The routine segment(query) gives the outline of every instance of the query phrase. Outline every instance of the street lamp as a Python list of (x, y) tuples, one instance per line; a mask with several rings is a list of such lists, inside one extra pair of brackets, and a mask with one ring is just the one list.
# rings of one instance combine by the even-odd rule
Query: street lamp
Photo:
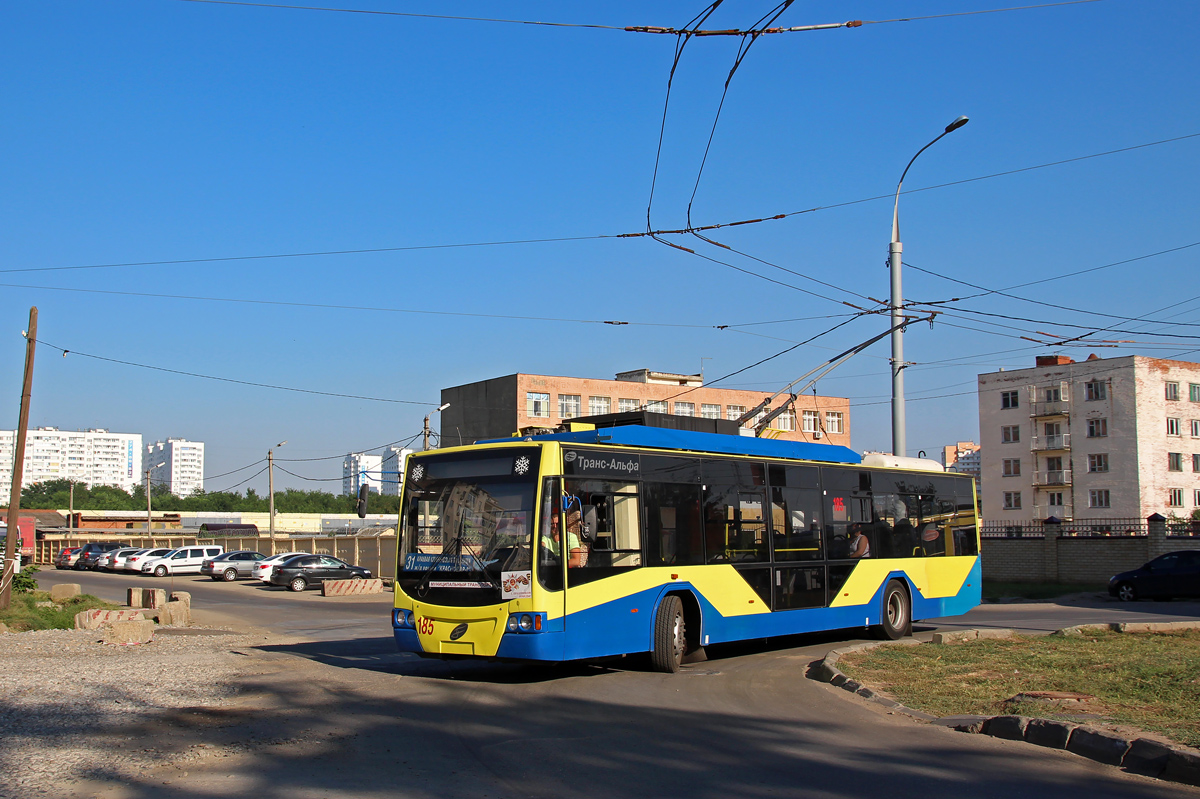
[(898, 218), (898, 202), (904, 178), (915, 160), (927, 149), (946, 135), (965, 125), (970, 120), (965, 116), (959, 116), (947, 126), (943, 132), (919, 150), (910, 161), (902, 174), (896, 190), (889, 255), (890, 281), (891, 367), (892, 375), (892, 445), (893, 455), (902, 456), (906, 454), (906, 433), (904, 383), (903, 330), (900, 326), (903, 321), (901, 269), (903, 248), (900, 240)]
[[(165, 465), (165, 461), (155, 465), (147, 467), (145, 471), (147, 504), (147, 538), (152, 538), (152, 515), (151, 492), (151, 476), (152, 470), (160, 468)], [(147, 542), (152, 544), (152, 541)]]
[(281, 447), (287, 443), (286, 439), (268, 450), (268, 470), (269, 492), (269, 530), (272, 541), (274, 540), (275, 528), (275, 514), (274, 499), (273, 476), (273, 449)]
[(424, 439), (423, 450), (427, 451), (430, 449), (429, 444), (430, 436), (431, 432), (430, 427), (430, 419), (433, 413), (443, 411), (450, 406), (450, 403), (444, 403), (438, 407), (424, 418)]

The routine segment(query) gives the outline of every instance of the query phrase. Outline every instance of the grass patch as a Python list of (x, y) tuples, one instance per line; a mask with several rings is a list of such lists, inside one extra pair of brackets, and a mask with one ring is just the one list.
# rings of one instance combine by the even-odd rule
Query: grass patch
[(983, 581), (982, 586), (982, 599), (1018, 598), (1033, 599), (1049, 599), (1071, 594), (1089, 592), (1107, 592), (1107, 585), (1099, 583), (1031, 583)]
[(0, 612), (0, 623), (6, 624), (10, 630), (19, 631), (49, 629), (74, 629), (74, 615), (85, 610), (96, 608), (103, 609), (117, 609), (119, 606), (86, 594), (73, 597), (62, 603), (55, 603), (53, 607), (38, 607), (37, 602), (50, 602), (50, 593), (42, 591), (35, 591), (30, 593), (12, 595), (10, 607), (6, 610)]
[[(1135, 634), (1104, 632), (1083, 636), (1022, 636), (1009, 640), (985, 640), (949, 645), (924, 644), (908, 647), (882, 647), (842, 657), (837, 667), (855, 680), (890, 693), (907, 706), (940, 716), (963, 714), (997, 715), (1010, 713), (1034, 717), (1065, 719), (1082, 714), (1098, 714), (1103, 720), (1159, 732), (1190, 746), (1200, 745), (1200, 631)], [(1095, 697), (1079, 706), (1056, 706), (1042, 702), (1010, 702), (1016, 694), (1034, 691), (1073, 691)]]

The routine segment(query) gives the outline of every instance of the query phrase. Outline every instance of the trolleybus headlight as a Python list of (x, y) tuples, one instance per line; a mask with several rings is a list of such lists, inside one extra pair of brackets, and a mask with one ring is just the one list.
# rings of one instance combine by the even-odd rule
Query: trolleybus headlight
[(533, 630), (533, 616), (529, 614), (521, 614), (519, 621), (519, 626), (521, 630), (527, 632)]
[(415, 628), (416, 624), (415, 615), (412, 610), (405, 610), (405, 621), (406, 625), (410, 627)]
[(511, 615), (508, 620), (507, 625), (507, 629), (511, 632), (516, 632), (518, 629), (518, 617), (515, 615)]

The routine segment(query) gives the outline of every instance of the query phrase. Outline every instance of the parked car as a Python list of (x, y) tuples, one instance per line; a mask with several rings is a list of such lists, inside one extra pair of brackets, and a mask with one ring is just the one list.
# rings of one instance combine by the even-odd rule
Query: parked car
[(213, 580), (234, 581), (240, 577), (248, 578), (254, 576), (255, 566), (267, 557), (263, 554), (255, 551), (234, 551), (219, 555), (214, 558), (204, 560), (200, 569), (200, 574), (208, 576)]
[(126, 558), (123, 564), (123, 571), (139, 573), (142, 571), (141, 567), (148, 561), (162, 557), (173, 550), (168, 547), (145, 550), (132, 555)]
[(253, 575), (262, 582), (269, 584), (271, 575), (272, 569), (288, 559), (301, 555), (307, 555), (312, 554), (305, 552), (283, 552), (267, 557), (256, 564)]
[(1200, 550), (1186, 550), (1164, 554), (1150, 561), (1138, 569), (1121, 573), (1110, 578), (1108, 589), (1111, 595), (1125, 601), (1132, 601), (1143, 598), (1168, 599), (1172, 597), (1200, 597)]
[(161, 557), (145, 561), (141, 566), (141, 573), (150, 573), (157, 577), (164, 577), (168, 575), (198, 573), (205, 559), (211, 559), (223, 553), (223, 547), (219, 545), (206, 544), (199, 546), (192, 546), (179, 548), (171, 551)]
[(115, 571), (115, 559), (119, 556), (123, 559), (131, 553), (139, 551), (138, 548), (125, 547), (102, 554), (97, 561), (96, 568), (99, 571)]
[(286, 586), (292, 591), (299, 592), (328, 580), (363, 579), (372, 577), (370, 570), (362, 567), (352, 565), (334, 557), (321, 555), (303, 555), (286, 560), (272, 569), (270, 581), (271, 585)]
[(80, 550), (79, 557), (73, 565), (74, 570), (95, 570), (99, 559), (105, 553), (121, 548), (121, 544), (114, 542), (99, 542), (84, 544)]
[(70, 569), (78, 559), (81, 547), (66, 547), (59, 552), (55, 560), (55, 565), (56, 569)]
[(144, 548), (130, 548), (132, 549), (119, 550), (109, 555), (110, 562), (107, 568), (109, 571), (116, 572), (125, 571), (129, 558), (141, 553), (149, 551)]

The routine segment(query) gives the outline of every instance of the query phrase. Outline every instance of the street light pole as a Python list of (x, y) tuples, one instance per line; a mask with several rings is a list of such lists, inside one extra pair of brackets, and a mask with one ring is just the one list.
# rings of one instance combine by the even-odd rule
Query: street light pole
[(900, 240), (898, 217), (898, 202), (904, 178), (917, 157), (944, 136), (966, 124), (970, 120), (965, 116), (959, 116), (945, 128), (944, 132), (920, 149), (909, 162), (902, 174), (896, 190), (892, 226), (891, 242), (889, 247), (891, 339), (892, 401), (892, 455), (901, 456), (906, 455), (906, 430), (904, 380), (903, 332), (902, 263), (903, 246)]
[(431, 432), (430, 427), (430, 418), (434, 412), (440, 412), (451, 406), (450, 403), (444, 403), (438, 407), (424, 418), (424, 428), (423, 433), (424, 437), (423, 444), (423, 450), (427, 452), (430, 448), (429, 444)]
[(165, 465), (165, 461), (154, 466), (147, 466), (145, 473), (146, 486), (145, 487), (147, 499), (147, 538), (152, 538), (152, 511), (151, 488), (151, 473), (153, 469), (158, 468)]
[(288, 440), (284, 440), (268, 451), (268, 469), (269, 491), (269, 530), (272, 541), (274, 540), (275, 530), (275, 510), (274, 499), (273, 476), (273, 449), (280, 447), (286, 444)]

